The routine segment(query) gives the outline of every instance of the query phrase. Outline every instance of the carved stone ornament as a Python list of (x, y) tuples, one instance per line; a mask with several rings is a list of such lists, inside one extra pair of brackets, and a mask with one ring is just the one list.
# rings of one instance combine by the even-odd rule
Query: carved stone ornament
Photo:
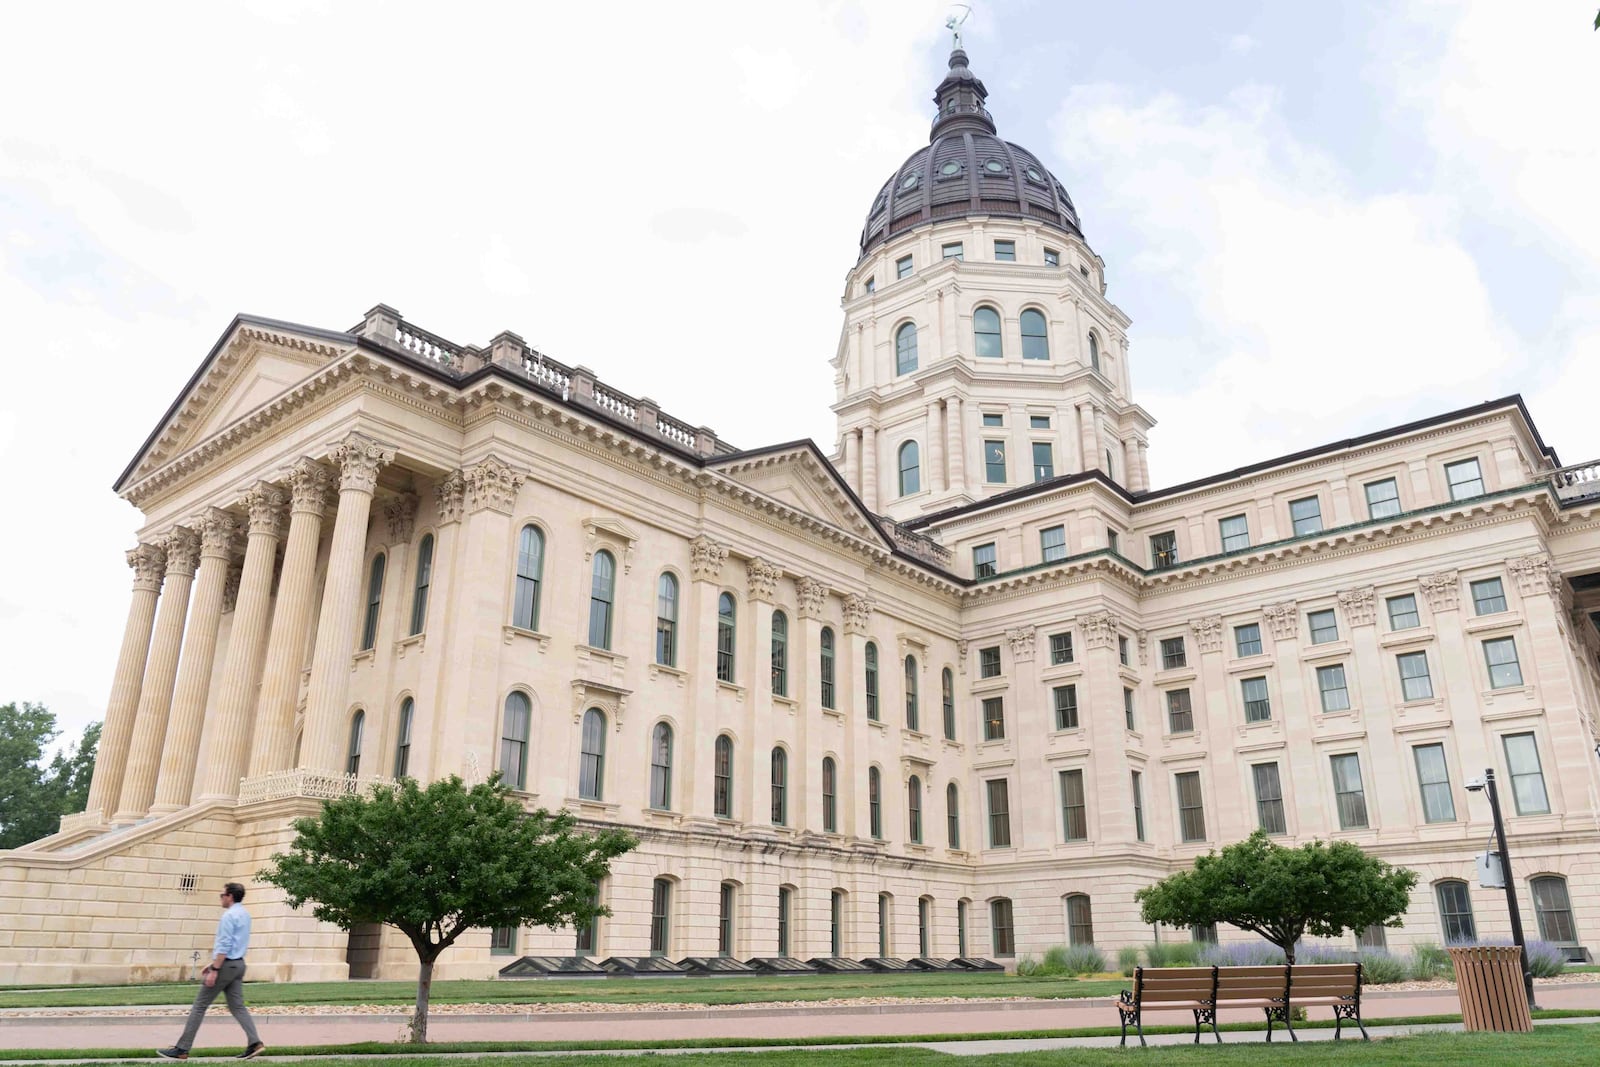
[(224, 584), (222, 609), (224, 613), (235, 610), (242, 581), (243, 557), (236, 557), (230, 560)]
[(611, 518), (596, 517), (584, 520), (583, 525), (585, 540), (584, 558), (586, 563), (590, 561), (598, 548), (605, 547), (621, 550), (624, 574), (631, 573), (638, 536), (634, 530), (621, 522)]
[(1457, 570), (1452, 569), (1420, 576), (1419, 582), (1430, 609), (1435, 613), (1458, 610), (1460, 585)]
[(1298, 624), (1298, 610), (1296, 601), (1285, 601), (1264, 606), (1263, 613), (1267, 621), (1271, 635), (1276, 641), (1293, 640), (1297, 636)]
[(597, 708), (608, 716), (615, 732), (621, 732), (626, 709), (629, 691), (582, 680), (574, 680), (572, 684), (573, 700), (573, 725), (580, 724), (584, 713), (591, 708)]
[(198, 566), (201, 544), (199, 535), (189, 528), (182, 526), (175, 526), (163, 540), (163, 548), (166, 554), (166, 571), (168, 575), (193, 576)]
[(356, 491), (370, 494), (376, 490), (378, 471), (394, 461), (395, 451), (360, 433), (352, 432), (330, 450), (330, 459), (340, 468), (339, 485), (340, 491)]
[(162, 585), (165, 574), (165, 554), (162, 548), (155, 544), (141, 543), (135, 548), (126, 553), (127, 563), (135, 572), (134, 589), (139, 590), (158, 592)]
[(1551, 558), (1543, 553), (1511, 559), (1506, 562), (1521, 595), (1525, 597), (1537, 595), (1559, 596), (1565, 584), (1560, 572), (1553, 567)]
[(825, 605), (829, 590), (825, 584), (815, 578), (803, 576), (796, 580), (799, 616), (803, 618), (812, 618), (821, 616)]
[(509, 516), (514, 510), (517, 496), (526, 476), (491, 454), (483, 461), (462, 471), (465, 487), (465, 501), (467, 510), (474, 513), (488, 508)]
[(1017, 662), (1031, 662), (1034, 657), (1036, 632), (1032, 627), (1009, 629), (1006, 634), (1013, 660)]
[(254, 534), (265, 534), (277, 538), (282, 538), (286, 507), (290, 494), (278, 486), (262, 481), (244, 493), (243, 503), (249, 514), (249, 533)]
[(706, 537), (702, 536), (694, 539), (691, 543), (691, 569), (694, 580), (719, 581), (722, 568), (728, 556), (728, 547)]
[(459, 522), (464, 513), (465, 489), (465, 480), (461, 471), (456, 470), (447, 475), (435, 488), (436, 501), (441, 523)]
[(1083, 630), (1085, 647), (1089, 649), (1103, 649), (1114, 648), (1119, 635), (1118, 620), (1112, 613), (1102, 611), (1084, 615), (1079, 618)]
[(291, 488), (293, 511), (323, 516), (327, 511), (329, 490), (332, 480), (329, 470), (321, 464), (308, 458), (301, 458), (291, 468), (287, 477)]
[(478, 753), (474, 750), (468, 750), (465, 755), (463, 765), (463, 783), (470, 788), (484, 780), (482, 775)]
[(783, 573), (781, 568), (759, 557), (753, 557), (747, 563), (748, 594), (751, 600), (770, 602), (775, 596), (777, 584)]
[(1141, 667), (1148, 666), (1149, 646), (1149, 635), (1147, 630), (1141, 630), (1136, 633), (1138, 662)]
[(1198, 619), (1190, 620), (1189, 624), (1195, 636), (1197, 647), (1201, 653), (1213, 653), (1220, 652), (1222, 647), (1222, 620), (1220, 616), (1209, 616)]
[(201, 554), (203, 558), (228, 560), (232, 557), (239, 526), (238, 519), (232, 514), (220, 508), (210, 508), (205, 511), (195, 523), (201, 538)]
[(866, 634), (874, 606), (871, 600), (859, 594), (851, 594), (845, 597), (843, 606), (845, 632), (852, 634)]
[(1373, 587), (1367, 587), (1341, 591), (1337, 595), (1339, 605), (1351, 627), (1375, 625), (1375, 593)]
[(963, 675), (967, 674), (967, 660), (969, 644), (968, 640), (961, 640), (957, 642), (957, 648), (958, 656), (957, 661), (959, 673)]
[(388, 497), (383, 502), (382, 506), (387, 525), (390, 544), (403, 544), (411, 541), (418, 507), (418, 498), (409, 492)]

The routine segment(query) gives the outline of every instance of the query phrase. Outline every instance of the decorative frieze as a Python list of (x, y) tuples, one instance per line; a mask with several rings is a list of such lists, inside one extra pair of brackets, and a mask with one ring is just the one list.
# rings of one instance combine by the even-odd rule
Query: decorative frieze
[(796, 585), (799, 615), (803, 618), (814, 618), (822, 615), (829, 591), (828, 587), (821, 581), (808, 576), (803, 576), (796, 579)]
[(1565, 583), (1560, 572), (1554, 568), (1551, 558), (1543, 553), (1506, 560), (1506, 564), (1516, 583), (1519, 593), (1524, 597), (1539, 595), (1559, 597)]
[(845, 632), (851, 634), (866, 634), (874, 607), (873, 602), (866, 597), (858, 594), (851, 594), (845, 597), (843, 607)]
[(747, 561), (747, 572), (748, 594), (751, 600), (757, 601), (770, 602), (774, 599), (778, 580), (782, 577), (783, 571), (774, 564), (759, 557), (754, 557)]
[(1431, 611), (1435, 613), (1458, 610), (1459, 604), (1459, 596), (1460, 586), (1458, 572), (1453, 569), (1422, 575), (1418, 581)]
[(126, 554), (127, 563), (135, 572), (134, 589), (152, 592), (159, 592), (165, 576), (166, 559), (164, 550), (156, 544), (140, 543), (135, 549), (129, 550)]
[(395, 450), (382, 445), (363, 434), (352, 432), (330, 450), (330, 458), (339, 468), (339, 491), (353, 490), (370, 494), (376, 490), (378, 471), (394, 461)]
[(1274, 640), (1281, 641), (1295, 639), (1298, 627), (1298, 609), (1296, 601), (1285, 601), (1263, 606), (1263, 612)]
[(1009, 629), (1006, 636), (1014, 662), (1031, 662), (1034, 657), (1036, 637), (1036, 631), (1032, 627)]
[(1195, 636), (1197, 647), (1201, 653), (1214, 653), (1222, 651), (1222, 620), (1220, 616), (1209, 616), (1198, 619), (1190, 620), (1189, 624)]
[(477, 464), (461, 471), (465, 486), (465, 505), (468, 512), (474, 513), (487, 509), (510, 515), (514, 510), (518, 493), (526, 475), (491, 455)]
[(1097, 612), (1081, 616), (1080, 623), (1083, 629), (1085, 646), (1090, 650), (1113, 648), (1119, 635), (1118, 618), (1109, 612)]
[(386, 497), (382, 504), (387, 526), (390, 544), (395, 545), (407, 543), (412, 539), (418, 507), (418, 499), (414, 494), (404, 493)]
[(1352, 626), (1369, 626), (1375, 624), (1375, 591), (1371, 586), (1349, 590), (1340, 591), (1337, 595), (1337, 600), (1347, 622)]
[(464, 513), (466, 481), (461, 470), (456, 470), (449, 473), (434, 489), (441, 524), (459, 522)]
[(193, 576), (198, 566), (202, 539), (193, 530), (183, 526), (175, 526), (163, 539), (162, 546), (166, 556), (166, 573), (170, 576)]
[(301, 458), (291, 468), (287, 477), (291, 488), (292, 508), (294, 512), (313, 514), (320, 517), (326, 514), (330, 487), (332, 479), (329, 471), (325, 466), (309, 458)]
[(691, 571), (694, 579), (715, 582), (720, 580), (722, 569), (728, 557), (729, 551), (727, 546), (703, 536), (695, 538), (690, 544), (691, 556)]

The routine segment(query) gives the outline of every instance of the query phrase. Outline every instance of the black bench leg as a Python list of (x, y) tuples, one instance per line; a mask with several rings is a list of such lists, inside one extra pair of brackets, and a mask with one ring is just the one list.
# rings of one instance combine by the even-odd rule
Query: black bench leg
[(1142, 1012), (1135, 1015), (1135, 1024), (1141, 1047), (1147, 1047), (1147, 1043), (1142, 1031)]
[(1195, 1024), (1193, 1043), (1197, 1045), (1200, 1043), (1200, 1037), (1203, 1012), (1197, 1008), (1193, 1013)]
[(1284, 1021), (1292, 1042), (1298, 1043), (1298, 1039), (1293, 1026), (1292, 1009), (1286, 1006), (1283, 1010), (1283, 1015)]
[(1370, 1037), (1366, 1031), (1360, 1015), (1359, 1005), (1336, 1005), (1334, 1009), (1336, 1018), (1336, 1040), (1343, 1021), (1348, 1019), (1355, 1022), (1362, 1035), (1363, 1041), (1370, 1041)]
[(1275, 1017), (1273, 1008), (1264, 1009), (1267, 1025), (1266, 1041), (1271, 1044), (1273, 1035), (1273, 1026)]

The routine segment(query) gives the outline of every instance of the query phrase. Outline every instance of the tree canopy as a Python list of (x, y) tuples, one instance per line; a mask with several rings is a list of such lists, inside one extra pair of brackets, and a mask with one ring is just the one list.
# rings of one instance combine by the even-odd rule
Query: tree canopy
[(635, 848), (638, 840), (622, 830), (580, 831), (571, 812), (526, 811), (498, 777), (468, 788), (454, 775), (423, 787), (409, 777), (393, 787), (374, 786), (368, 793), (325, 802), (319, 815), (295, 820), (295, 841), (257, 877), (284, 890), (292, 908), (311, 903), (314, 917), (347, 929), (360, 924), (381, 923), (397, 928), (409, 938), (419, 958), (419, 984), (412, 1039), (425, 1042), (432, 967), (439, 955), (470, 928), (581, 926), (610, 911), (598, 905), (595, 891), (613, 859)]
[(44, 751), (60, 735), (54, 715), (44, 705), (25, 702), (0, 705), (0, 849), (17, 847), (58, 831), (61, 816), (84, 810), (101, 726), (100, 722), (90, 724), (76, 745), (60, 750), (45, 764)]
[(1256, 933), (1283, 950), (1288, 962), (1294, 963), (1295, 945), (1306, 935), (1336, 937), (1348, 930), (1359, 931), (1373, 925), (1399, 926), (1418, 876), (1413, 871), (1393, 866), (1368, 854), (1350, 842), (1325, 843), (1316, 839), (1295, 849), (1277, 845), (1259, 830), (1245, 840), (1198, 858), (1192, 870), (1179, 872), (1136, 893), (1144, 922), (1180, 926), (1203, 925), (1220, 922)]

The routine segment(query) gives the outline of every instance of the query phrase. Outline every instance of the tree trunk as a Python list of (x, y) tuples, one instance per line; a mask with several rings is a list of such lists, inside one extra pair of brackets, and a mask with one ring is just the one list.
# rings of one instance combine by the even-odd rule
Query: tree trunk
[(1287, 964), (1292, 966), (1295, 962), (1295, 941), (1289, 941), (1288, 943), (1278, 945), (1284, 952)]
[(411, 1043), (427, 1043), (428, 1008), (431, 991), (431, 984), (433, 965), (433, 959), (423, 958), (419, 960), (419, 975), (414, 1016), (411, 1025)]

